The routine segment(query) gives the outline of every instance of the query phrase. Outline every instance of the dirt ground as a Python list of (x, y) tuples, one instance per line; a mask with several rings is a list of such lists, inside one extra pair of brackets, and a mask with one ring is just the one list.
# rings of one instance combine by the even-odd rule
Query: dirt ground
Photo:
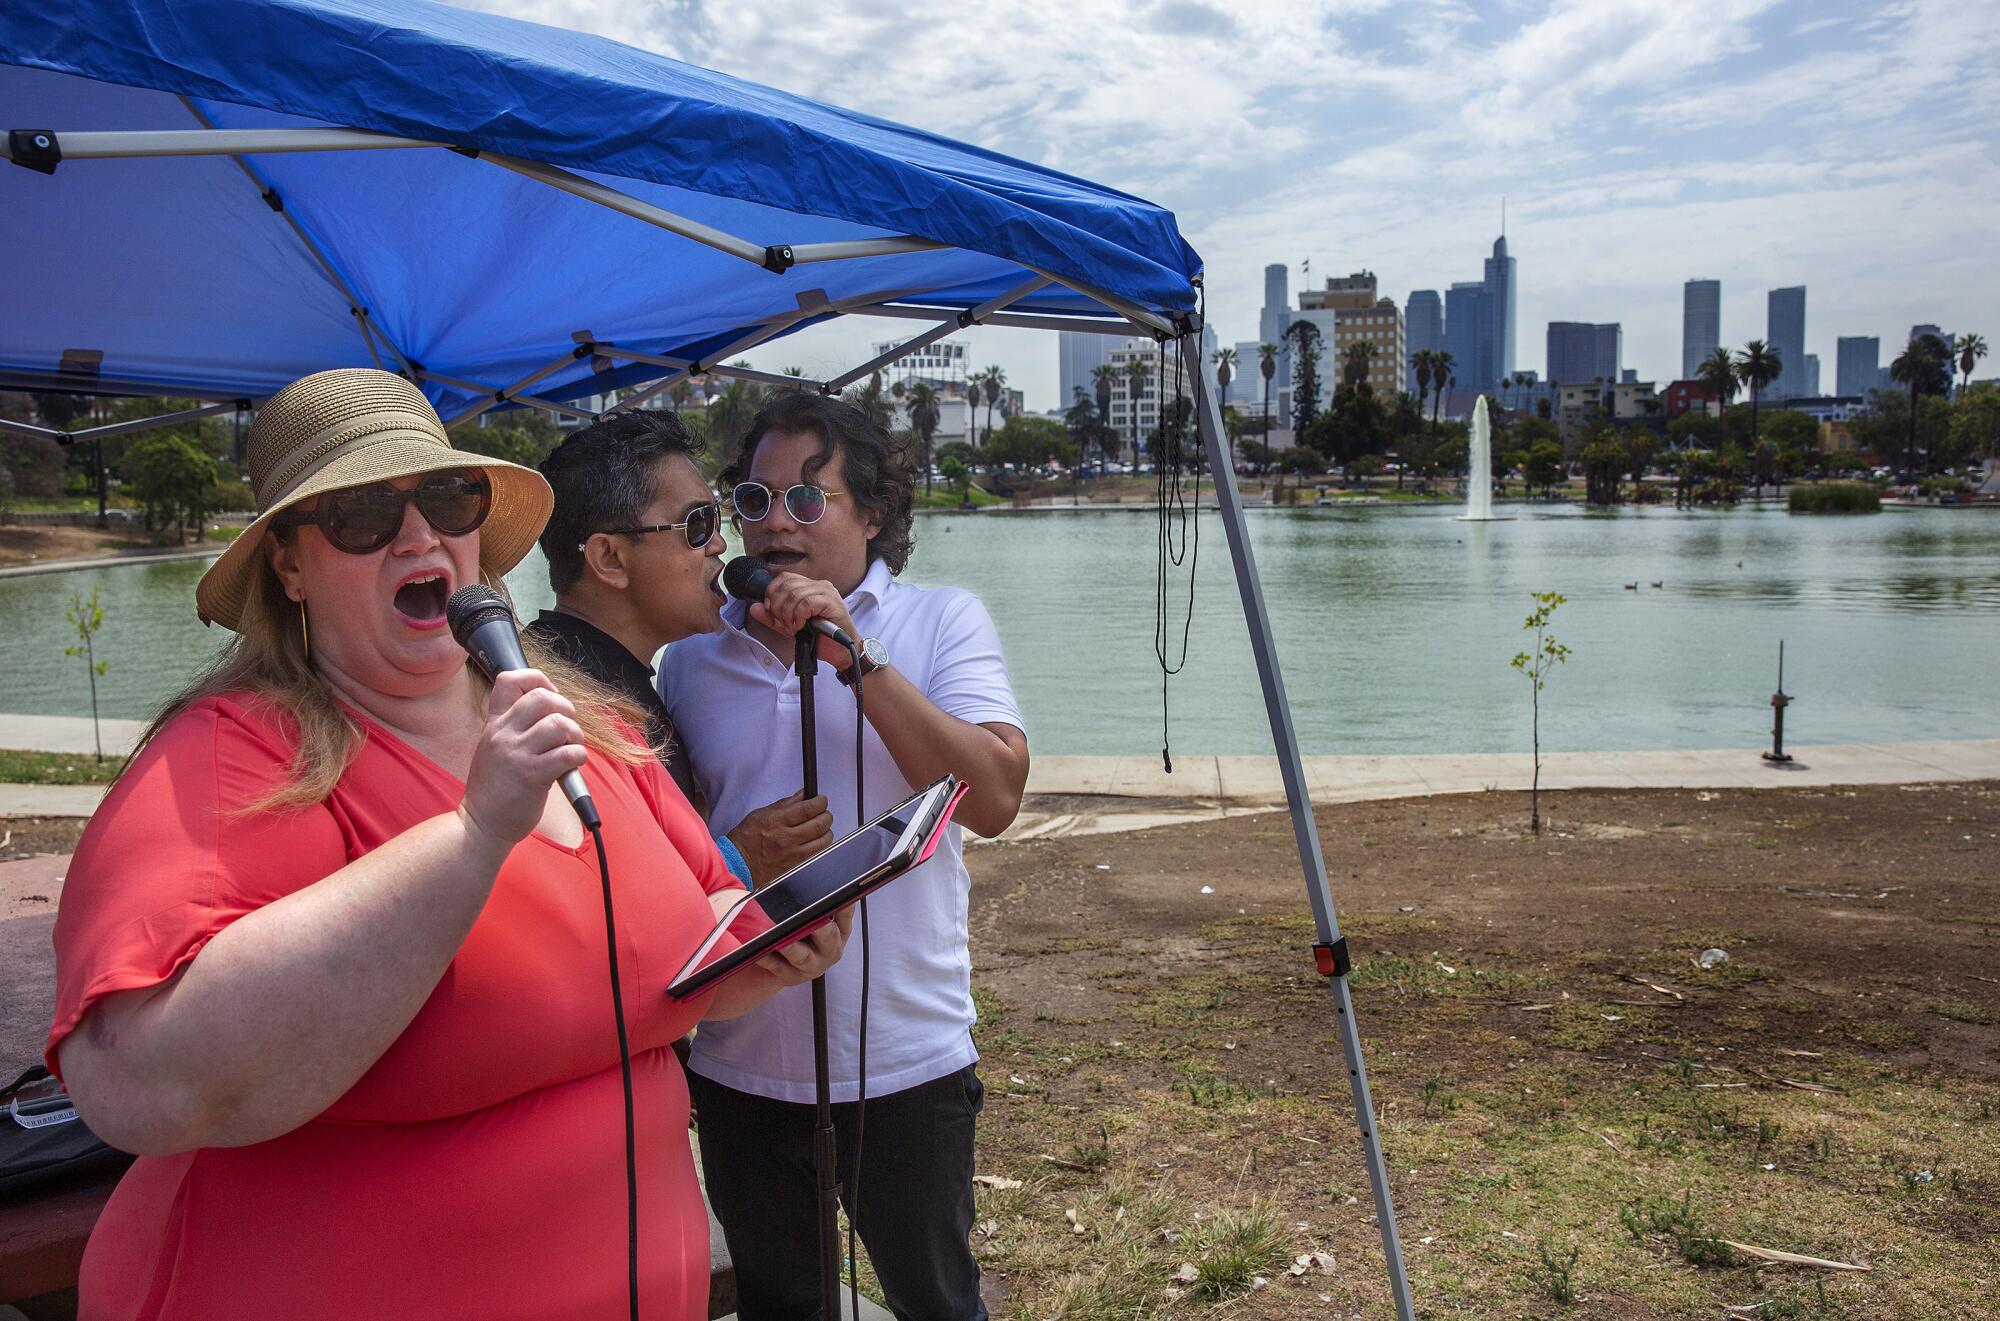
[(165, 540), (158, 539), (140, 527), (101, 529), (93, 527), (0, 525), (0, 566), (23, 564), (50, 560), (112, 556), (174, 549), (175, 544), (170, 534)]
[[(1577, 792), (1552, 795), (1553, 832), (1528, 838), (1525, 795), (1482, 795), (1336, 806), (1319, 812), (1335, 899), (1355, 959), (1351, 988), (1420, 1316), (1718, 1317), (1725, 1306), (1763, 1306), (1742, 1316), (1990, 1317), (2000, 1281), (2000, 787), (1991, 783), (1783, 791)], [(1273, 814), (1135, 833), (973, 849), (975, 978), (988, 1101), (980, 1138), (979, 1248), (995, 1315), (1029, 1318), (1223, 1314), (1256, 1318), (1391, 1315), (1370, 1193), (1287, 817)], [(1724, 1240), (1872, 1267), (1866, 1272), (1754, 1264)], [(1712, 947), (1730, 960), (1706, 971), (1694, 959)]]
[[(1754, 791), (1592, 791), (1546, 795), (1551, 832), (1527, 837), (1525, 795), (1493, 794), (1332, 806), (1319, 814), (1336, 904), (1355, 959), (1351, 985), (1418, 1314), (1425, 1317), (1718, 1317), (1967, 1318), (1994, 1316), (2000, 1263), (2000, 783)], [(977, 1247), (996, 1318), (1390, 1317), (1372, 1204), (1325, 983), (1311, 969), (1313, 931), (1287, 817), (1273, 813), (1130, 833), (973, 848), (973, 947), (987, 1105), (979, 1136)], [(72, 848), (77, 823), (15, 819), (0, 856)], [(1755, 1263), (1731, 1242), (1872, 1268), (1865, 1272)], [(1707, 971), (1694, 962), (1709, 947), (1730, 957)]]
[[(86, 821), (80, 818), (0, 817), (0, 862), (46, 854), (64, 854), (73, 852)], [(0, 910), (0, 917), (13, 915)]]

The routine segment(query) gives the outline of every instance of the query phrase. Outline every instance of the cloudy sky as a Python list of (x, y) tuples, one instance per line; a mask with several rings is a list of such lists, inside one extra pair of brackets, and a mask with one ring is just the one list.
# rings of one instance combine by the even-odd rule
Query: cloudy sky
[[(1506, 197), (1509, 246), (1519, 262), (1519, 367), (1542, 370), (1548, 320), (1622, 321), (1627, 365), (1665, 381), (1679, 372), (1681, 283), (1692, 276), (1723, 281), (1723, 338), (1732, 345), (1765, 334), (1765, 291), (1800, 282), (1809, 286), (1807, 336), (1831, 390), (1836, 336), (1879, 335), (1887, 359), (1917, 321), (2000, 336), (2000, 0), (1484, 0), (1328, 0), (1227, 5), (1188, 0), (1029, 0), (936, 9), (878, 0), (768, 0), (723, 6), (698, 0), (478, 0), (483, 8), (602, 35), (1093, 178), (1168, 205), (1207, 264), (1210, 318), (1224, 342), (1254, 338), (1265, 264), (1310, 262), (1314, 279), (1369, 268), (1392, 297), (1478, 277)], [(1055, 339), (1032, 331), (973, 331), (974, 360), (1001, 364), (1035, 409), (1056, 404)], [(884, 322), (816, 331), (764, 351), (759, 364), (833, 371), (854, 364)]]

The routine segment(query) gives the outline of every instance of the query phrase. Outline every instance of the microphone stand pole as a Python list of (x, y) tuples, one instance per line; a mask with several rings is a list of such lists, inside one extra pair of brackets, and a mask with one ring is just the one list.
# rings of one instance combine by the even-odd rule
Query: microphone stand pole
[[(819, 1220), (821, 1321), (840, 1321), (837, 1154), (830, 1096), (829, 1033), (825, 980), (823, 976), (811, 982), (816, 1092), (816, 1116), (813, 1148)], [(796, 635), (794, 668), (799, 682), (804, 797), (817, 797), (816, 712), (813, 686), (818, 664), (817, 635), (808, 627)]]

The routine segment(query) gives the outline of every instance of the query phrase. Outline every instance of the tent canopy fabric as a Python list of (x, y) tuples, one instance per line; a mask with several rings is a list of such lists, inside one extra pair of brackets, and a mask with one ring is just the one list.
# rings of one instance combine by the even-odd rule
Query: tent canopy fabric
[[(1164, 208), (1081, 179), (582, 34), (415, 0), (73, 0), (68, 5), (0, 8), (0, 128), (83, 132), (349, 128), (454, 147), (63, 160), (49, 175), (0, 163), (0, 250), (11, 254), (10, 315), (0, 322), (0, 381), (75, 385), (77, 369), (163, 393), (262, 398), (304, 372), (342, 365), (421, 366), (426, 390), (448, 417), (589, 342), (685, 361), (729, 354), (749, 336), (788, 334), (844, 309), (889, 302), (950, 312), (979, 307), (1043, 275), (1054, 280), (1009, 303), (1010, 312), (1101, 318), (1120, 303), (1166, 318), (1194, 311), (1201, 262)], [(913, 236), (943, 246), (770, 270), (502, 167), (496, 156), (550, 165), (761, 247)], [(663, 375), (666, 365), (583, 354), (538, 379), (533, 395), (569, 401)]]

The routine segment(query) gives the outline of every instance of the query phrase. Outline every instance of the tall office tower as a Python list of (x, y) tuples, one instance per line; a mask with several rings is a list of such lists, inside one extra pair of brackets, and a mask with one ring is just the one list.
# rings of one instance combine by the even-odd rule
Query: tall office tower
[(1878, 337), (1838, 337), (1836, 363), (1836, 391), (1838, 395), (1866, 398), (1870, 392), (1878, 388), (1880, 377), (1880, 342)]
[(1821, 396), (1820, 361), (1819, 355), (1807, 353), (1805, 357), (1804, 387), (1805, 397), (1816, 398)]
[[(1516, 325), (1517, 261), (1509, 255), (1504, 232), (1493, 244), (1492, 256), (1485, 261), (1483, 284), (1487, 325), (1482, 334), (1480, 349), (1481, 389), (1492, 389), (1501, 378), (1512, 375), (1516, 364)], [(1461, 382), (1467, 378), (1460, 372)]]
[(1683, 347), (1680, 379), (1694, 379), (1700, 364), (1722, 345), (1720, 326), (1720, 281), (1712, 279), (1693, 279), (1685, 282), (1683, 304)]
[(1484, 286), (1481, 282), (1457, 282), (1448, 287), (1445, 296), (1444, 324), (1445, 349), (1453, 359), (1449, 372), (1461, 389), (1487, 389), (1492, 383), (1483, 383), (1480, 349), (1484, 329), (1489, 325)]
[[(1414, 290), (1405, 302), (1405, 331), (1407, 352), (1411, 358), (1421, 351), (1445, 348), (1445, 324), (1443, 304), (1437, 290)], [(1405, 388), (1414, 393), (1417, 388), (1415, 369), (1405, 362)]]
[(1288, 267), (1283, 264), (1269, 264), (1265, 269), (1265, 299), (1259, 322), (1259, 341), (1279, 346), (1277, 374), (1274, 380), (1274, 401), (1278, 390), (1289, 391), (1291, 379), (1291, 363), (1288, 345), (1283, 333), (1293, 320), (1288, 291)]
[(1549, 381), (1564, 386), (1586, 385), (1601, 381), (1610, 385), (1619, 381), (1622, 355), (1622, 325), (1617, 323), (1550, 322), (1547, 328), (1547, 365)]
[(1056, 406), (1059, 411), (1067, 411), (1076, 401), (1075, 391), (1081, 389), (1086, 396), (1095, 399), (1094, 367), (1111, 362), (1111, 350), (1120, 342), (1113, 336), (1086, 332), (1058, 331), (1059, 365), (1059, 396)]
[(1767, 306), (1767, 343), (1776, 350), (1779, 357), (1780, 375), (1761, 393), (1772, 399), (1803, 397), (1804, 390), (1805, 354), (1806, 286), (1793, 286), (1769, 291)]

